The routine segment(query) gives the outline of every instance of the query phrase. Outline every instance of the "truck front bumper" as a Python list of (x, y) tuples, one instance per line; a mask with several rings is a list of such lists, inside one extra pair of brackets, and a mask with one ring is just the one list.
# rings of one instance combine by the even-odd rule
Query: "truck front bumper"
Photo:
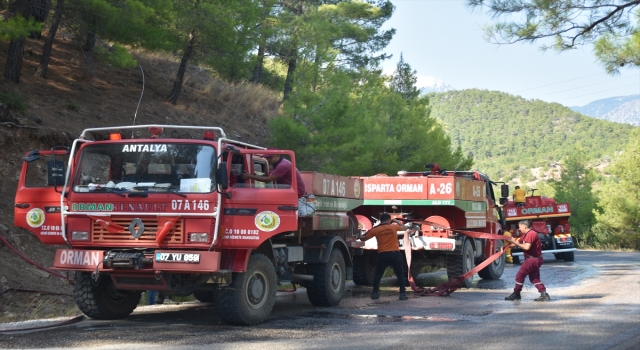
[(157, 250), (152, 253), (133, 252), (118, 250), (107, 251), (97, 250), (63, 249), (57, 249), (52, 268), (61, 270), (101, 272), (127, 269), (141, 272), (146, 271), (151, 272), (156, 271), (192, 273), (220, 272), (220, 260), (221, 256), (220, 252), (197, 251), (179, 251)]

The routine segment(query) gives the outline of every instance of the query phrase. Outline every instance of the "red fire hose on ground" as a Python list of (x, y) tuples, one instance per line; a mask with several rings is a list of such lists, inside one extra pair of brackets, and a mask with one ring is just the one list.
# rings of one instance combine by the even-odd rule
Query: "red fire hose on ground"
[[(404, 234), (404, 243), (405, 255), (409, 272), (408, 273), (409, 284), (415, 295), (420, 296), (447, 296), (454, 292), (463, 284), (465, 280), (484, 268), (501, 256), (511, 245), (503, 246), (501, 250), (495, 253), (474, 268), (463, 275), (455, 277), (449, 281), (432, 288), (425, 288), (417, 286), (410, 271), (412, 250), (408, 234)], [(453, 231), (475, 238), (499, 240), (503, 240), (508, 237), (501, 235), (484, 233), (472, 231), (458, 230)], [(425, 223), (435, 226), (441, 226), (439, 224), (425, 221)]]
[(4, 237), (0, 235), (0, 240), (11, 250), (19, 256), (24, 260), (30, 264), (35, 266), (49, 273), (54, 276), (69, 280), (73, 280), (67, 276), (61, 274), (51, 270), (31, 260), (27, 257), (21, 253), (10, 244)]
[[(24, 260), (30, 264), (39, 268), (55, 276), (71, 281), (74, 281), (67, 276), (61, 274), (51, 270), (33, 261), (21, 253), (14, 247), (0, 234), (0, 239), (7, 247)], [(0, 330), (0, 333), (13, 332), (41, 329), (50, 328), (69, 324), (81, 321), (85, 318), (83, 315), (79, 315), (67, 320), (47, 325), (25, 328)], [(6, 293), (14, 291), (18, 292), (37, 293), (51, 295), (58, 295), (71, 296), (71, 294), (65, 293), (42, 291), (28, 289), (14, 288), (10, 288), (0, 292), (0, 296)]]

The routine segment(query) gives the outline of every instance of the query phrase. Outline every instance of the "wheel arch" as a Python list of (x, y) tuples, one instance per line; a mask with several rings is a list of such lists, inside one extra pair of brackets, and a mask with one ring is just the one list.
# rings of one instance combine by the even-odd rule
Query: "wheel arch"
[(257, 248), (251, 252), (251, 254), (255, 253), (259, 253), (264, 255), (270, 260), (271, 260), (273, 263), (275, 259), (273, 251), (273, 247), (271, 239), (267, 239)]
[(352, 267), (352, 261), (350, 252), (344, 239), (338, 236), (313, 236), (304, 240), (303, 244), (304, 250), (304, 263), (326, 263), (329, 259), (331, 252), (334, 248), (339, 249), (343, 255), (346, 267)]

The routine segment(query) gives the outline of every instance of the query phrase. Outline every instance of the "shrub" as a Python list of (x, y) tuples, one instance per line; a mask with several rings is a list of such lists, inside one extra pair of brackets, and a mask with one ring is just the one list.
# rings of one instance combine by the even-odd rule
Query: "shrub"
[(26, 102), (24, 97), (18, 94), (10, 93), (0, 93), (0, 103), (2, 103), (9, 107), (12, 110), (18, 111), (18, 112), (22, 113), (26, 112), (27, 106)]
[(80, 108), (78, 104), (74, 101), (73, 100), (69, 100), (66, 105), (66, 108), (72, 111), (79, 112)]
[(580, 248), (610, 249), (614, 250), (619, 249), (629, 249), (637, 251), (640, 250), (640, 232), (629, 230), (622, 232), (616, 230), (603, 223), (597, 223), (589, 229), (578, 233), (578, 242)]
[(135, 68), (138, 64), (131, 54), (128, 52), (126, 48), (118, 44), (114, 44), (111, 48), (97, 47), (96, 51), (101, 57), (104, 61), (116, 67), (123, 68)]
[(609, 228), (602, 224), (599, 223), (586, 230), (574, 233), (573, 236), (576, 237), (577, 242), (577, 247), (582, 248), (590, 248), (599, 249), (603, 248), (605, 243), (610, 235)]

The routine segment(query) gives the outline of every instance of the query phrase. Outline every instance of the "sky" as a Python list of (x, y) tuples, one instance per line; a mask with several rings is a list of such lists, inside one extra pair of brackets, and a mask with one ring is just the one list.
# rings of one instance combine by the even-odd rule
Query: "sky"
[(507, 45), (498, 45), (486, 42), (481, 27), (492, 22), (485, 10), (469, 10), (465, 0), (391, 0), (396, 7), (393, 15), (382, 29), (395, 28), (396, 34), (384, 52), (394, 55), (383, 64), (384, 71), (389, 73), (394, 71), (401, 54), (417, 75), (420, 88), (436, 78), (458, 90), (474, 88), (499, 91), (529, 99), (538, 99), (549, 102), (556, 102), (566, 106), (582, 106), (599, 99), (640, 94), (640, 68), (621, 69), (620, 74), (614, 76), (607, 74), (602, 66), (597, 62), (590, 45), (562, 53), (540, 50), (541, 43), (519, 43)]

